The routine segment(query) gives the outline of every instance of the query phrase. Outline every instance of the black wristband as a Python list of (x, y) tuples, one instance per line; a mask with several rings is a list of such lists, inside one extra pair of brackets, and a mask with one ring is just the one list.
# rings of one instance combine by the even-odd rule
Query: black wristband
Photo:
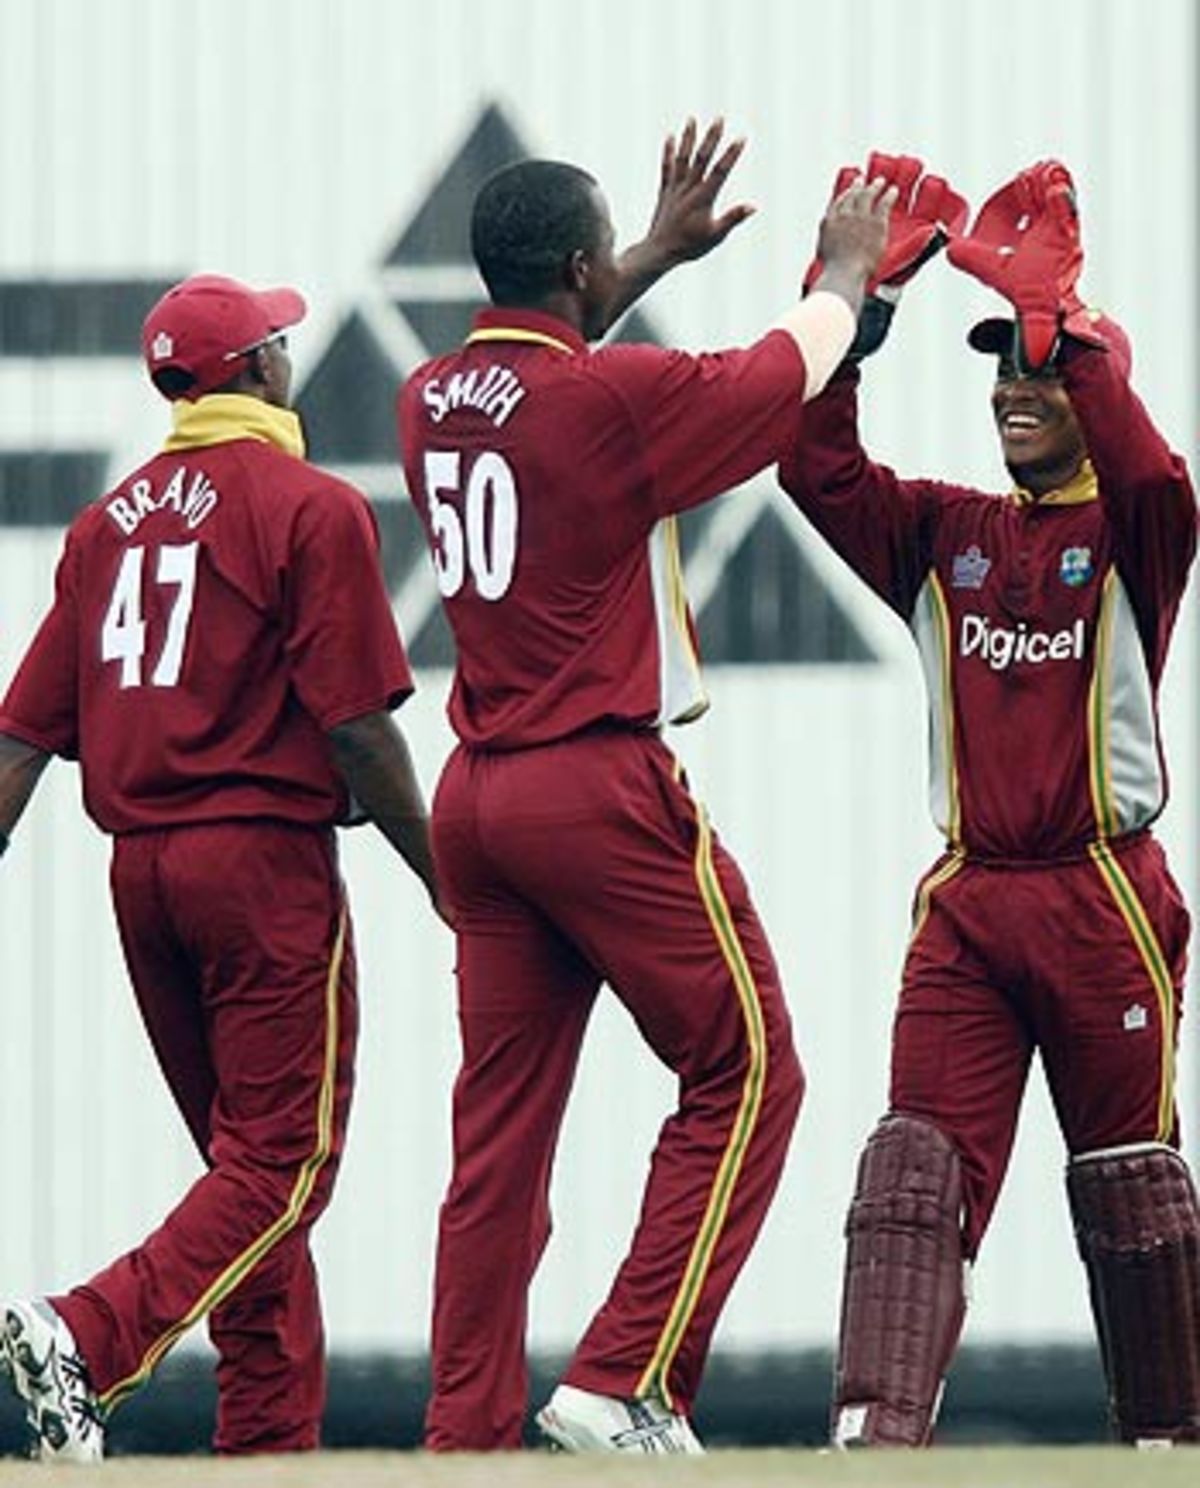
[(895, 310), (896, 300), (885, 298), (879, 295), (868, 294), (864, 299), (859, 313), (854, 340), (846, 355), (847, 360), (856, 363), (878, 350), (886, 338)]
[(10, 841), (9, 835), (0, 828), (0, 857), (7, 851)]

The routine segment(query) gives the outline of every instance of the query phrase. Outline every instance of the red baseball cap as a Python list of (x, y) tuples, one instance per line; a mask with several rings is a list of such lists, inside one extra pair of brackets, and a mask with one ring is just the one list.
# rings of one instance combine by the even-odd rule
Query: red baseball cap
[[(991, 317), (978, 322), (968, 331), (967, 340), (972, 349), (983, 353), (1012, 357), (1015, 345), (1015, 321), (1004, 317)], [(1116, 361), (1126, 379), (1130, 378), (1132, 367), (1132, 350), (1128, 336), (1119, 325), (1098, 311), (1088, 309), (1086, 313), (1090, 329), (1097, 342), (1102, 342)]]
[[(233, 363), (280, 331), (303, 320), (308, 306), (299, 291), (286, 287), (258, 290), (221, 275), (201, 274), (190, 277), (168, 291), (148, 313), (142, 328), (142, 349), (148, 373), (164, 396), (193, 399), (225, 383), (236, 373)], [(158, 374), (170, 369), (193, 379), (182, 392), (170, 392), (158, 382)]]

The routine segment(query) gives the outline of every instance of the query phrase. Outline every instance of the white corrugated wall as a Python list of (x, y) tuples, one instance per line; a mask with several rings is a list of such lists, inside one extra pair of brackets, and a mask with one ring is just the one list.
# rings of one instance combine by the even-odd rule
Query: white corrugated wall
[[(681, 271), (647, 302), (660, 333), (693, 347), (752, 335), (794, 293), (835, 168), (875, 147), (921, 153), (977, 202), (1023, 164), (1053, 154), (1072, 165), (1081, 190), (1089, 261), (1084, 289), (1123, 320), (1134, 337), (1137, 385), (1173, 442), (1191, 453), (1195, 432), (1195, 34), (1190, 0), (1012, 0), (1003, 8), (939, 0), (847, 0), (838, 6), (797, 0), (475, 0), (289, 0), (288, 5), (167, 5), (158, 0), (0, 0), (0, 277), (175, 275), (202, 268), (305, 287), (315, 310), (294, 351), (301, 376), (489, 100), (499, 100), (531, 149), (588, 164), (605, 184), (626, 238), (640, 232), (652, 204), (659, 137), (689, 113), (722, 114), (752, 142), (731, 193), (759, 203), (759, 214), (711, 262)], [(848, 582), (843, 587), (888, 659), (878, 668), (729, 669), (711, 676), (713, 714), (674, 742), (753, 884), (783, 968), (812, 1088), (775, 1214), (729, 1308), (721, 1339), (733, 1345), (828, 1343), (835, 1330), (841, 1221), (858, 1146), (883, 1103), (890, 1007), (914, 876), (937, 848), (924, 814), (924, 725), (918, 672), (901, 629)], [(104, 842), (81, 820), (73, 771), (60, 764), (46, 781), (2, 870), (0, 928), (6, 968), (0, 1055), (0, 1165), (7, 1202), (0, 1232), (0, 1290), (56, 1289), (99, 1265), (151, 1226), (197, 1170), (135, 1023), (107, 907)], [(319, 1235), (332, 1346), (422, 1347), (436, 1206), (446, 1171), (448, 1092), (456, 1055), (450, 944), (383, 846), (358, 833), (344, 851), (358, 922), (365, 1010), (359, 1098), (342, 1185)], [(534, 1293), (534, 1341), (566, 1345), (601, 1296), (632, 1221), (650, 1144), (672, 1094), (617, 1009), (600, 1009), (564, 1137), (556, 1187), (557, 1232)], [(889, 347), (867, 374), (867, 430), (874, 449), (903, 470), (1000, 481), (987, 406), (989, 368), (961, 348), (962, 328), (991, 302), (983, 290), (937, 264), (909, 291)], [(979, 1274), (972, 1337), (1011, 1340), (1081, 1335), (1089, 1324), (1061, 1199), (1059, 1146), (1038, 1084)], [(130, 362), (89, 365), (0, 358), (0, 446), (111, 444), (122, 463), (158, 439), (164, 419)], [(1196, 887), (1196, 666), (1189, 606), (1163, 700), (1176, 794), (1163, 830), (1185, 884)], [(0, 529), (0, 663), (7, 678), (48, 595), (56, 537)], [(405, 718), (429, 785), (446, 746), (443, 675), (427, 675)], [(1185, 1114), (1198, 1116), (1192, 1029), (1185, 1033)]]

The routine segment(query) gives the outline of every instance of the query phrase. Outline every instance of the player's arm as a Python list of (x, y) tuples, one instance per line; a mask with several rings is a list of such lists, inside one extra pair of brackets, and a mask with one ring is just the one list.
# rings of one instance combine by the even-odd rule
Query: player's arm
[(778, 460), (787, 445), (801, 401), (815, 397), (851, 346), (864, 289), (885, 242), (890, 197), (886, 188), (857, 181), (828, 208), (821, 230), (825, 267), (814, 291), (747, 347), (695, 355), (646, 345), (609, 346), (594, 354), (589, 369), (623, 407), (634, 428), (650, 475), (649, 502), (655, 518), (681, 512), (731, 490)]
[[(1159, 609), (1173, 605), (1181, 595), (1196, 548), (1197, 505), (1185, 458), (1172, 450), (1129, 383), (1118, 357), (1104, 347), (1079, 340), (1064, 333), (1058, 355), (1059, 368), (1097, 475), (1101, 498), (1116, 534), (1120, 568), (1137, 583), (1139, 603)], [(1096, 323), (1103, 328), (1112, 324), (1103, 319)]]
[(69, 531), (56, 571), (55, 599), (21, 661), (0, 705), (0, 854), (5, 848), (49, 760), (56, 754), (66, 758), (78, 757), (77, 678), (77, 617), (73, 595), (76, 551)]
[(776, 324), (792, 336), (804, 360), (804, 400), (816, 398), (846, 356), (854, 342), (868, 282), (878, 266), (887, 242), (889, 217), (898, 189), (880, 179), (868, 182), (856, 177), (831, 201), (819, 227), (817, 252), (821, 267), (808, 295), (784, 314)]
[[(831, 200), (835, 201), (859, 178), (871, 183), (881, 181), (891, 188), (893, 197), (888, 219), (886, 245), (868, 283), (858, 317), (856, 334), (847, 357), (856, 363), (876, 352), (886, 339), (894, 313), (906, 286), (927, 262), (965, 228), (969, 209), (966, 201), (944, 177), (928, 171), (919, 157), (871, 151), (864, 172), (853, 166), (842, 166), (835, 180)], [(820, 246), (804, 277), (805, 292), (813, 288), (825, 269)]]
[(705, 256), (754, 213), (754, 208), (744, 202), (717, 213), (715, 200), (744, 150), (745, 140), (736, 138), (721, 150), (724, 124), (720, 118), (712, 122), (697, 145), (696, 120), (688, 119), (678, 139), (668, 135), (661, 152), (659, 193), (648, 232), (642, 240), (624, 250), (617, 260), (618, 278), (606, 319), (609, 327), (667, 272), (680, 264)]
[(794, 435), (778, 467), (779, 483), (792, 502), (859, 576), (902, 617), (908, 619), (931, 563), (943, 488), (932, 482), (900, 479), (889, 467), (870, 461), (861, 444), (858, 427), (857, 396), (860, 375), (856, 367), (845, 367), (817, 401), (807, 405), (795, 422)]
[(7, 849), (11, 835), (51, 757), (49, 753), (9, 734), (0, 733), (0, 856)]
[(1014, 308), (1018, 334), (1013, 352), (1022, 371), (1034, 370), (1054, 361), (1070, 397), (1099, 481), (1101, 499), (1114, 530), (1119, 567), (1132, 586), (1143, 624), (1158, 629), (1157, 646), (1165, 645), (1166, 621), (1181, 593), (1196, 545), (1196, 504), (1183, 459), (1171, 452), (1128, 383), (1129, 346), (1119, 326), (1085, 306), (1077, 288), (1084, 261), (1078, 204), (1072, 174), (1062, 162), (1044, 159), (1020, 173), (990, 196), (967, 234), (948, 244), (950, 262), (1005, 296)]
[(300, 701), (328, 738), (334, 763), (356, 805), (364, 811), (423, 883), (440, 914), (425, 805), (406, 741), (391, 714), (413, 691), (412, 678), (380, 568), (377, 529), (368, 501), (354, 487), (314, 472), (315, 491), (299, 512), (292, 536), (285, 644), (292, 684)]
[(427, 810), (406, 739), (389, 711), (378, 711), (335, 725), (328, 734), (335, 762), (353, 798), (425, 886), (433, 905), (444, 918), (448, 918), (439, 900), (429, 834)]

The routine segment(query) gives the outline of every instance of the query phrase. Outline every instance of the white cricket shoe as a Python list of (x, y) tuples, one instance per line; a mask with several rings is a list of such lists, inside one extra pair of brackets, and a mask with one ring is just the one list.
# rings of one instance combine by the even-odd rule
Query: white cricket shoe
[(63, 1319), (44, 1301), (11, 1301), (0, 1306), (0, 1378), (7, 1379), (24, 1404), (31, 1442), (31, 1457), (45, 1461), (90, 1464), (102, 1461), (104, 1435), (101, 1409), (71, 1331)]
[(536, 1418), (539, 1428), (554, 1446), (571, 1453), (600, 1452), (619, 1452), (704, 1454), (704, 1449), (685, 1416), (669, 1410), (658, 1398), (620, 1399), (586, 1391), (560, 1383)]

